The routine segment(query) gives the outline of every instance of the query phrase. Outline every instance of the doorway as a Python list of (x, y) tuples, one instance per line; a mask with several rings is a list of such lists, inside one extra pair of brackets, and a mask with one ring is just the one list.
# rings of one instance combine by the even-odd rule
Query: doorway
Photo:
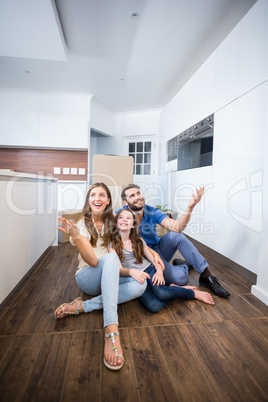
[(94, 154), (116, 154), (115, 149), (115, 144), (114, 137), (104, 133), (98, 131), (91, 128), (90, 130), (89, 147), (88, 157), (88, 161), (89, 175), (88, 173), (89, 181), (89, 185), (94, 184), (92, 183), (93, 163), (93, 158)]

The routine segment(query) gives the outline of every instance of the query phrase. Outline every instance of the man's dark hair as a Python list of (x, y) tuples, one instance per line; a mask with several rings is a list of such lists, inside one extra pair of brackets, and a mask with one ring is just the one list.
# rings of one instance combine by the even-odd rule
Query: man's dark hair
[(126, 198), (125, 194), (126, 190), (130, 189), (131, 188), (135, 188), (140, 189), (140, 186), (133, 184), (128, 184), (128, 185), (124, 187), (121, 193), (121, 197), (123, 201), (127, 199)]

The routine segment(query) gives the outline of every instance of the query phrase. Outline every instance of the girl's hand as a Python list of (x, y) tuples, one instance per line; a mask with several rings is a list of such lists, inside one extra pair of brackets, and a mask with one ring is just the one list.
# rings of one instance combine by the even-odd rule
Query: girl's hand
[(71, 235), (74, 241), (78, 240), (82, 237), (80, 234), (79, 228), (78, 227), (72, 220), (68, 221), (67, 219), (60, 217), (58, 217), (58, 221), (61, 225), (63, 227), (57, 227), (57, 229), (62, 231)]
[(141, 271), (134, 269), (130, 269), (129, 273), (131, 277), (140, 283), (143, 284), (145, 280), (150, 278), (150, 275), (147, 273), (143, 271)]
[(154, 285), (156, 284), (157, 286), (162, 285), (166, 284), (165, 283), (164, 277), (163, 275), (163, 271), (159, 270), (157, 270), (152, 279), (153, 286)]
[(157, 268), (155, 269), (161, 268), (163, 272), (165, 268), (163, 261), (159, 255), (158, 253), (154, 252), (154, 260), (153, 265)]

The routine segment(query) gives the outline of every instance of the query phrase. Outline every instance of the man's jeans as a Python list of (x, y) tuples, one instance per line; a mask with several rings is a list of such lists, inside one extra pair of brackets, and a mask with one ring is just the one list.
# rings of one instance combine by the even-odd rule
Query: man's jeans
[(181, 254), (193, 267), (200, 274), (208, 267), (208, 263), (195, 247), (186, 237), (183, 233), (169, 232), (161, 237), (157, 247), (155, 250), (160, 256), (162, 258), (165, 265), (164, 276), (166, 284), (174, 283), (178, 285), (186, 285), (189, 279), (188, 274), (189, 269), (187, 265), (172, 266), (169, 262), (178, 249)]

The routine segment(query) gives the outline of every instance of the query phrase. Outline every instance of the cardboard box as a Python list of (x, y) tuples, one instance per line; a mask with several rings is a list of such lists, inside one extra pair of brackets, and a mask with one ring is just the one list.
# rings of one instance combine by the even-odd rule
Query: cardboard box
[(105, 183), (108, 186), (125, 186), (133, 182), (133, 158), (130, 156), (123, 156), (111, 155), (95, 154), (93, 157), (93, 172), (92, 183), (101, 182)]
[[(169, 232), (169, 230), (165, 228), (160, 225), (157, 224), (156, 227), (157, 236), (160, 237), (164, 236), (165, 234)], [(177, 213), (172, 213), (166, 212), (166, 213), (168, 217), (173, 219), (177, 219)]]
[(114, 212), (120, 208), (121, 208), (124, 206), (123, 202), (121, 198), (121, 192), (124, 186), (108, 186), (109, 189), (111, 193), (113, 209)]
[(124, 186), (133, 183), (133, 158), (129, 156), (106, 155), (102, 154), (95, 154), (93, 157), (93, 168), (92, 183), (101, 182), (105, 183), (107, 185), (111, 192), (113, 206), (113, 210), (115, 211), (123, 206), (121, 198), (121, 192)]
[(157, 224), (156, 227), (157, 236), (160, 237), (164, 236), (165, 234), (169, 232), (169, 230), (165, 228), (160, 225)]
[[(81, 216), (82, 210), (78, 209), (73, 209), (75, 210), (70, 210), (58, 211), (58, 216), (60, 216), (66, 219), (71, 220), (75, 222), (77, 222)], [(69, 242), (69, 239), (70, 235), (59, 230), (58, 231), (58, 240), (60, 243), (64, 243)]]

